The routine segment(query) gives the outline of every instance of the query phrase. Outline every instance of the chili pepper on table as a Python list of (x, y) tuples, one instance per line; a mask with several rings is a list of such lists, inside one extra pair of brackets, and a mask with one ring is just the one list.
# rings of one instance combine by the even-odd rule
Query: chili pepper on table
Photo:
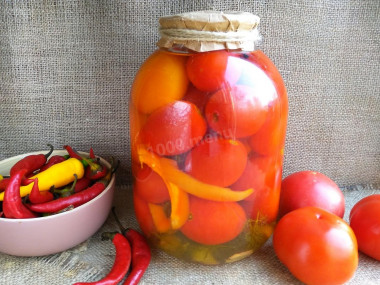
[[(33, 176), (29, 178), (31, 179), (38, 178), (38, 186), (41, 191), (48, 191), (53, 185), (57, 188), (64, 186), (74, 181), (74, 175), (75, 173), (80, 180), (84, 175), (84, 168), (82, 163), (78, 159), (70, 158), (62, 162), (54, 165), (49, 168), (48, 169)], [(20, 188), (20, 196), (23, 197), (27, 195), (31, 192), (33, 185), (29, 184), (30, 185), (22, 186)], [(0, 201), (2, 201), (4, 197), (3, 191), (0, 195)]]
[(131, 270), (124, 283), (124, 285), (134, 285), (138, 284), (148, 267), (150, 263), (151, 259), (151, 253), (150, 248), (146, 240), (143, 235), (133, 229), (129, 228), (124, 228), (121, 223), (117, 216), (114, 208), (112, 208), (112, 212), (115, 219), (122, 233), (128, 240), (130, 242), (132, 254), (131, 259)]
[(40, 172), (41, 172), (58, 163), (65, 161), (67, 159), (63, 156), (59, 155), (53, 155), (55, 156), (51, 156), (48, 161), (47, 161), (45, 165), (44, 165), (40, 168)]
[(59, 211), (71, 205), (77, 207), (91, 200), (97, 196), (102, 193), (105, 188), (105, 184), (102, 182), (96, 182), (95, 184), (80, 192), (71, 195), (66, 197), (59, 198), (55, 200), (48, 202), (37, 204), (32, 204), (28, 205), (29, 209), (35, 212), (44, 213), (54, 213)]
[(53, 200), (54, 196), (50, 191), (44, 191), (40, 192), (38, 185), (38, 178), (34, 178), (33, 182), (33, 186), (31, 191), (29, 195), (29, 201), (34, 204), (44, 203), (49, 201)]
[(17, 172), (22, 169), (26, 169), (26, 171), (25, 175), (26, 175), (30, 174), (39, 169), (46, 163), (47, 159), (51, 154), (53, 151), (53, 146), (49, 144), (50, 150), (49, 152), (45, 154), (41, 154), (29, 155), (23, 158), (14, 164), (10, 170), (10, 176), (12, 176)]
[(121, 281), (127, 273), (129, 269), (131, 262), (131, 248), (129, 243), (126, 237), (119, 233), (106, 233), (101, 236), (104, 238), (111, 238), (113, 243), (115, 247), (116, 254), (115, 258), (114, 263), (109, 273), (102, 279), (98, 281), (92, 282), (80, 282), (72, 285), (82, 285), (86, 284), (97, 285), (114, 285)]
[(13, 174), (10, 179), (10, 181), (6, 188), (4, 192), (3, 210), (5, 218), (12, 218), (16, 219), (31, 218), (38, 217), (34, 213), (29, 210), (22, 202), (20, 195), (20, 191), (21, 183), (22, 179), (24, 179), (25, 175), (28, 171), (28, 169), (21, 169)]

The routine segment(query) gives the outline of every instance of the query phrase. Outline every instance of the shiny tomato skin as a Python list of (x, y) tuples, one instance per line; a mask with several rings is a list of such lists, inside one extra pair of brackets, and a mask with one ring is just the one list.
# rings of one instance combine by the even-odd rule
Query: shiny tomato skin
[(206, 132), (206, 123), (198, 108), (193, 103), (182, 101), (176, 101), (160, 108), (153, 112), (147, 119), (145, 124), (140, 131), (140, 141), (149, 149), (162, 156), (171, 155), (177, 155), (186, 152), (196, 145), (202, 138)]
[(137, 195), (133, 195), (133, 202), (135, 215), (140, 227), (140, 228), (144, 234), (145, 235), (149, 237), (152, 233), (156, 232), (156, 230), (149, 208), (148, 203)]
[(305, 207), (293, 211), (282, 217), (276, 226), (273, 236), (273, 244), (275, 252), (280, 261), (284, 264), (295, 277), (306, 284), (323, 285), (328, 285), (343, 284), (353, 277), (358, 265), (358, 253), (357, 242), (354, 233), (348, 224), (343, 220), (337, 216), (320, 208), (312, 207)]
[(223, 136), (229, 138), (240, 138), (250, 136), (257, 132), (264, 123), (266, 119), (268, 111), (268, 103), (260, 99), (260, 94), (252, 87), (245, 85), (236, 85), (232, 87), (221, 89), (212, 94), (205, 108), (205, 115), (208, 123), (211, 128)]
[(235, 84), (239, 78), (241, 73), (240, 59), (230, 55), (230, 53), (224, 50), (219, 51), (205, 52), (192, 55), (187, 61), (186, 68), (188, 77), (194, 86), (201, 91), (210, 92)]
[(356, 236), (358, 242), (359, 250), (365, 254), (375, 259), (380, 261), (380, 194), (376, 194), (365, 197), (361, 200), (355, 204), (350, 213), (350, 224)]
[(194, 196), (190, 196), (190, 217), (186, 224), (181, 228), (181, 232), (190, 239), (202, 244), (211, 245), (221, 244), (232, 240), (240, 234), (244, 227), (246, 220), (246, 216), (242, 207), (236, 202), (226, 202), (214, 201), (198, 198)]
[(328, 177), (321, 173), (307, 170), (308, 171), (300, 171), (289, 175), (282, 181), (281, 188), (279, 216), (280, 217), (293, 210), (304, 207), (310, 206), (319, 207), (331, 212), (342, 218), (345, 211), (345, 203), (344, 196), (342, 192), (335, 182)]
[(148, 166), (144, 164), (142, 168), (139, 169), (135, 176), (134, 191), (135, 195), (137, 195), (147, 202), (156, 204), (160, 204), (170, 200), (169, 192), (162, 178)]
[(208, 137), (206, 135), (204, 140), (190, 151), (185, 160), (185, 171), (197, 179), (205, 183), (225, 187), (237, 181), (243, 172), (245, 168), (247, 160), (247, 154), (245, 146), (240, 141), (220, 138), (212, 136)]

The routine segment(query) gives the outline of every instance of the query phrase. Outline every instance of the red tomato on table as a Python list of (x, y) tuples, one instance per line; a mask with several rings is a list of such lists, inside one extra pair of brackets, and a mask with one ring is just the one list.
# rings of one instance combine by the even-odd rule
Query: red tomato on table
[(307, 284), (323, 285), (330, 284), (342, 284), (349, 280), (354, 274), (358, 265), (358, 253), (357, 242), (354, 233), (348, 224), (343, 220), (337, 216), (320, 208), (312, 207), (305, 207), (293, 211), (281, 218), (274, 231), (273, 240), (274, 249), (279, 259), (297, 279)]
[(281, 190), (279, 216), (280, 217), (293, 210), (304, 207), (310, 206), (319, 207), (331, 212), (342, 218), (345, 211), (345, 206), (344, 195), (338, 186), (328, 177), (321, 173), (313, 171), (299, 171), (288, 176), (282, 181)]
[(375, 194), (366, 197), (357, 202), (352, 209), (350, 213), (350, 224), (356, 236), (358, 242), (359, 250), (369, 256), (375, 259), (380, 261), (380, 194)]

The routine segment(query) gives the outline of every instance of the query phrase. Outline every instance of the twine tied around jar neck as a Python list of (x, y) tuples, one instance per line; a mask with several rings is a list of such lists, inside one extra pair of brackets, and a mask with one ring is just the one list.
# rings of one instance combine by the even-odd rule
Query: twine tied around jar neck
[(225, 49), (234, 50), (253, 51), (255, 47), (255, 43), (260, 40), (260, 35), (257, 28), (260, 18), (250, 13), (242, 12), (233, 12), (227, 13), (211, 11), (198, 11), (160, 18), (160, 27), (159, 29), (161, 37), (157, 44), (160, 47), (170, 49), (183, 48), (198, 52), (202, 52)]

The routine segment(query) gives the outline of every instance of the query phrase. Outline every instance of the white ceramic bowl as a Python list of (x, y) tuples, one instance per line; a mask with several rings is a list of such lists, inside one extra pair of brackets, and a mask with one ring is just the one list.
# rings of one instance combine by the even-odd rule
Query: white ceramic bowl
[[(72, 210), (62, 213), (50, 216), (28, 219), (14, 219), (0, 218), (0, 252), (12, 255), (21, 256), (40, 256), (52, 254), (64, 251), (73, 247), (83, 242), (93, 235), (104, 223), (111, 209), (113, 200), (115, 181), (115, 175), (113, 175), (109, 184), (102, 193), (90, 201)], [(0, 174), (5, 175), (9, 175), (9, 171), (12, 165), (23, 157), (32, 154), (46, 153), (46, 151), (40, 151), (36, 152), (23, 154), (0, 161)], [(64, 150), (55, 150), (52, 155), (64, 155), (68, 153)], [(101, 158), (101, 162), (110, 167), (110, 164), (105, 160)], [(80, 154), (88, 155), (87, 153)]]

